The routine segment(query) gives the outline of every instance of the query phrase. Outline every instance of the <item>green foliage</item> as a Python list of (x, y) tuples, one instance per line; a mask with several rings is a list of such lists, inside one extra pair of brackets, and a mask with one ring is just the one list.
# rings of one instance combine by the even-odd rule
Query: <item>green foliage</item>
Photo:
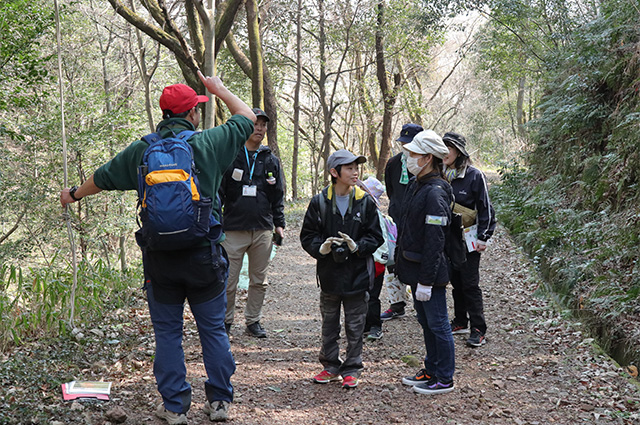
[(2, 36), (0, 40), (0, 101), (0, 111), (5, 109), (11, 104), (21, 105), (33, 98), (35, 94), (30, 89), (31, 85), (41, 82), (48, 74), (48, 69), (44, 66), (51, 57), (42, 54), (41, 44), (48, 31), (53, 27), (53, 10), (48, 2), (24, 0), (6, 0), (0, 3), (0, 32)]
[(633, 211), (615, 212), (610, 206), (599, 210), (583, 209), (583, 200), (569, 197), (576, 187), (589, 187), (586, 181), (566, 182), (561, 174), (551, 175), (545, 179), (535, 178), (531, 171), (518, 164), (510, 164), (501, 168), (502, 182), (492, 188), (492, 197), (499, 219), (523, 246), (561, 300), (579, 314), (587, 314), (600, 327), (607, 326), (623, 315), (635, 315), (640, 309), (640, 272), (638, 247), (640, 240), (640, 215)]
[[(69, 269), (61, 270), (56, 267), (22, 269), (12, 265), (0, 264), (0, 347), (0, 352), (12, 344), (19, 345), (23, 340), (39, 337), (43, 335), (52, 336), (68, 331), (72, 288), (72, 275)], [(95, 264), (81, 263), (78, 272), (79, 278), (75, 299), (75, 324), (86, 324), (99, 320), (104, 313), (127, 304), (131, 298), (130, 288), (142, 279), (138, 271), (127, 274), (121, 274), (106, 266), (100, 259)], [(59, 261), (56, 256), (51, 263)]]
[(638, 98), (640, 59), (638, 48), (640, 41), (640, 29), (637, 24), (637, 2), (620, 0), (603, 2), (600, 16), (575, 31), (572, 37), (573, 43), (564, 50), (548, 58), (548, 63), (554, 66), (539, 109), (541, 113), (534, 125), (536, 146), (530, 158), (534, 171), (540, 175), (558, 173), (566, 182), (579, 177), (587, 184), (579, 186), (577, 197), (583, 199), (585, 208), (598, 208), (608, 204), (616, 210), (636, 204), (639, 200), (637, 186), (638, 180), (640, 136), (638, 132), (640, 104)]
[[(538, 107), (538, 117), (533, 123), (533, 148), (528, 157), (529, 169), (525, 172), (517, 166), (505, 171), (503, 184), (494, 191), (499, 216), (534, 259), (542, 272), (567, 305), (584, 318), (613, 356), (626, 361), (637, 360), (634, 343), (639, 334), (633, 325), (640, 310), (640, 271), (638, 266), (640, 239), (638, 172), (640, 165), (640, 104), (638, 94), (640, 86), (640, 28), (637, 24), (638, 9), (637, 2), (629, 0), (602, 1), (599, 14), (570, 33), (571, 43), (550, 52), (544, 59), (548, 71), (545, 77), (544, 95)], [(628, 347), (620, 343), (623, 338), (633, 342)]]

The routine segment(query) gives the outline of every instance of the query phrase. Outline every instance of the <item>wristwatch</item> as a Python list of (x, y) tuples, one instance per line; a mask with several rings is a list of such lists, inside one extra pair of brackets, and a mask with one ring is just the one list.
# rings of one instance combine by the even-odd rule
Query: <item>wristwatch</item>
[(76, 190), (77, 192), (78, 186), (74, 186), (69, 189), (69, 194), (71, 198), (75, 201), (79, 201), (83, 198), (76, 198), (75, 194)]

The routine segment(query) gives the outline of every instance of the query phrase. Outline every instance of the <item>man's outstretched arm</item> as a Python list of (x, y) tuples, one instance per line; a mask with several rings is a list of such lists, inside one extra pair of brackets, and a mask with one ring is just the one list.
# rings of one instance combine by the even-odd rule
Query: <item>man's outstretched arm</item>
[(60, 201), (63, 207), (80, 199), (84, 197), (99, 193), (103, 190), (97, 186), (94, 181), (93, 174), (90, 178), (85, 181), (82, 185), (78, 187), (74, 194), (75, 200), (70, 194), (70, 188), (63, 189), (60, 193)]

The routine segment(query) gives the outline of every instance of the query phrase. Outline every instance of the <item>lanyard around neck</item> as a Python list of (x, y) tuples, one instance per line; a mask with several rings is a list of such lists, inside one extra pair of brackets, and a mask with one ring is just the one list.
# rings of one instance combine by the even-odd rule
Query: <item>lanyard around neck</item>
[(250, 182), (252, 181), (252, 177), (254, 172), (255, 165), (258, 152), (257, 149), (253, 156), (253, 164), (250, 163), (248, 151), (246, 147), (246, 145), (244, 148), (248, 167), (250, 167), (250, 171), (249, 178)]

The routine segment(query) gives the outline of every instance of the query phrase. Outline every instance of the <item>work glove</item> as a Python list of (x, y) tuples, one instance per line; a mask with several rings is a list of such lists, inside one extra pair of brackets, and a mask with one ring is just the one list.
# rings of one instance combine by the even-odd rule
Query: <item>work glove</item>
[(338, 233), (346, 243), (350, 251), (353, 253), (357, 251), (358, 247), (357, 245), (350, 236), (344, 233), (340, 232), (338, 232)]
[(323, 255), (326, 255), (331, 252), (331, 248), (332, 244), (336, 243), (337, 244), (341, 244), (343, 241), (343, 239), (338, 237), (328, 237), (322, 244), (319, 249), (319, 253)]
[(415, 294), (416, 300), (420, 301), (425, 302), (430, 300), (432, 291), (432, 287), (430, 286), (423, 285), (418, 283), (417, 288)]

